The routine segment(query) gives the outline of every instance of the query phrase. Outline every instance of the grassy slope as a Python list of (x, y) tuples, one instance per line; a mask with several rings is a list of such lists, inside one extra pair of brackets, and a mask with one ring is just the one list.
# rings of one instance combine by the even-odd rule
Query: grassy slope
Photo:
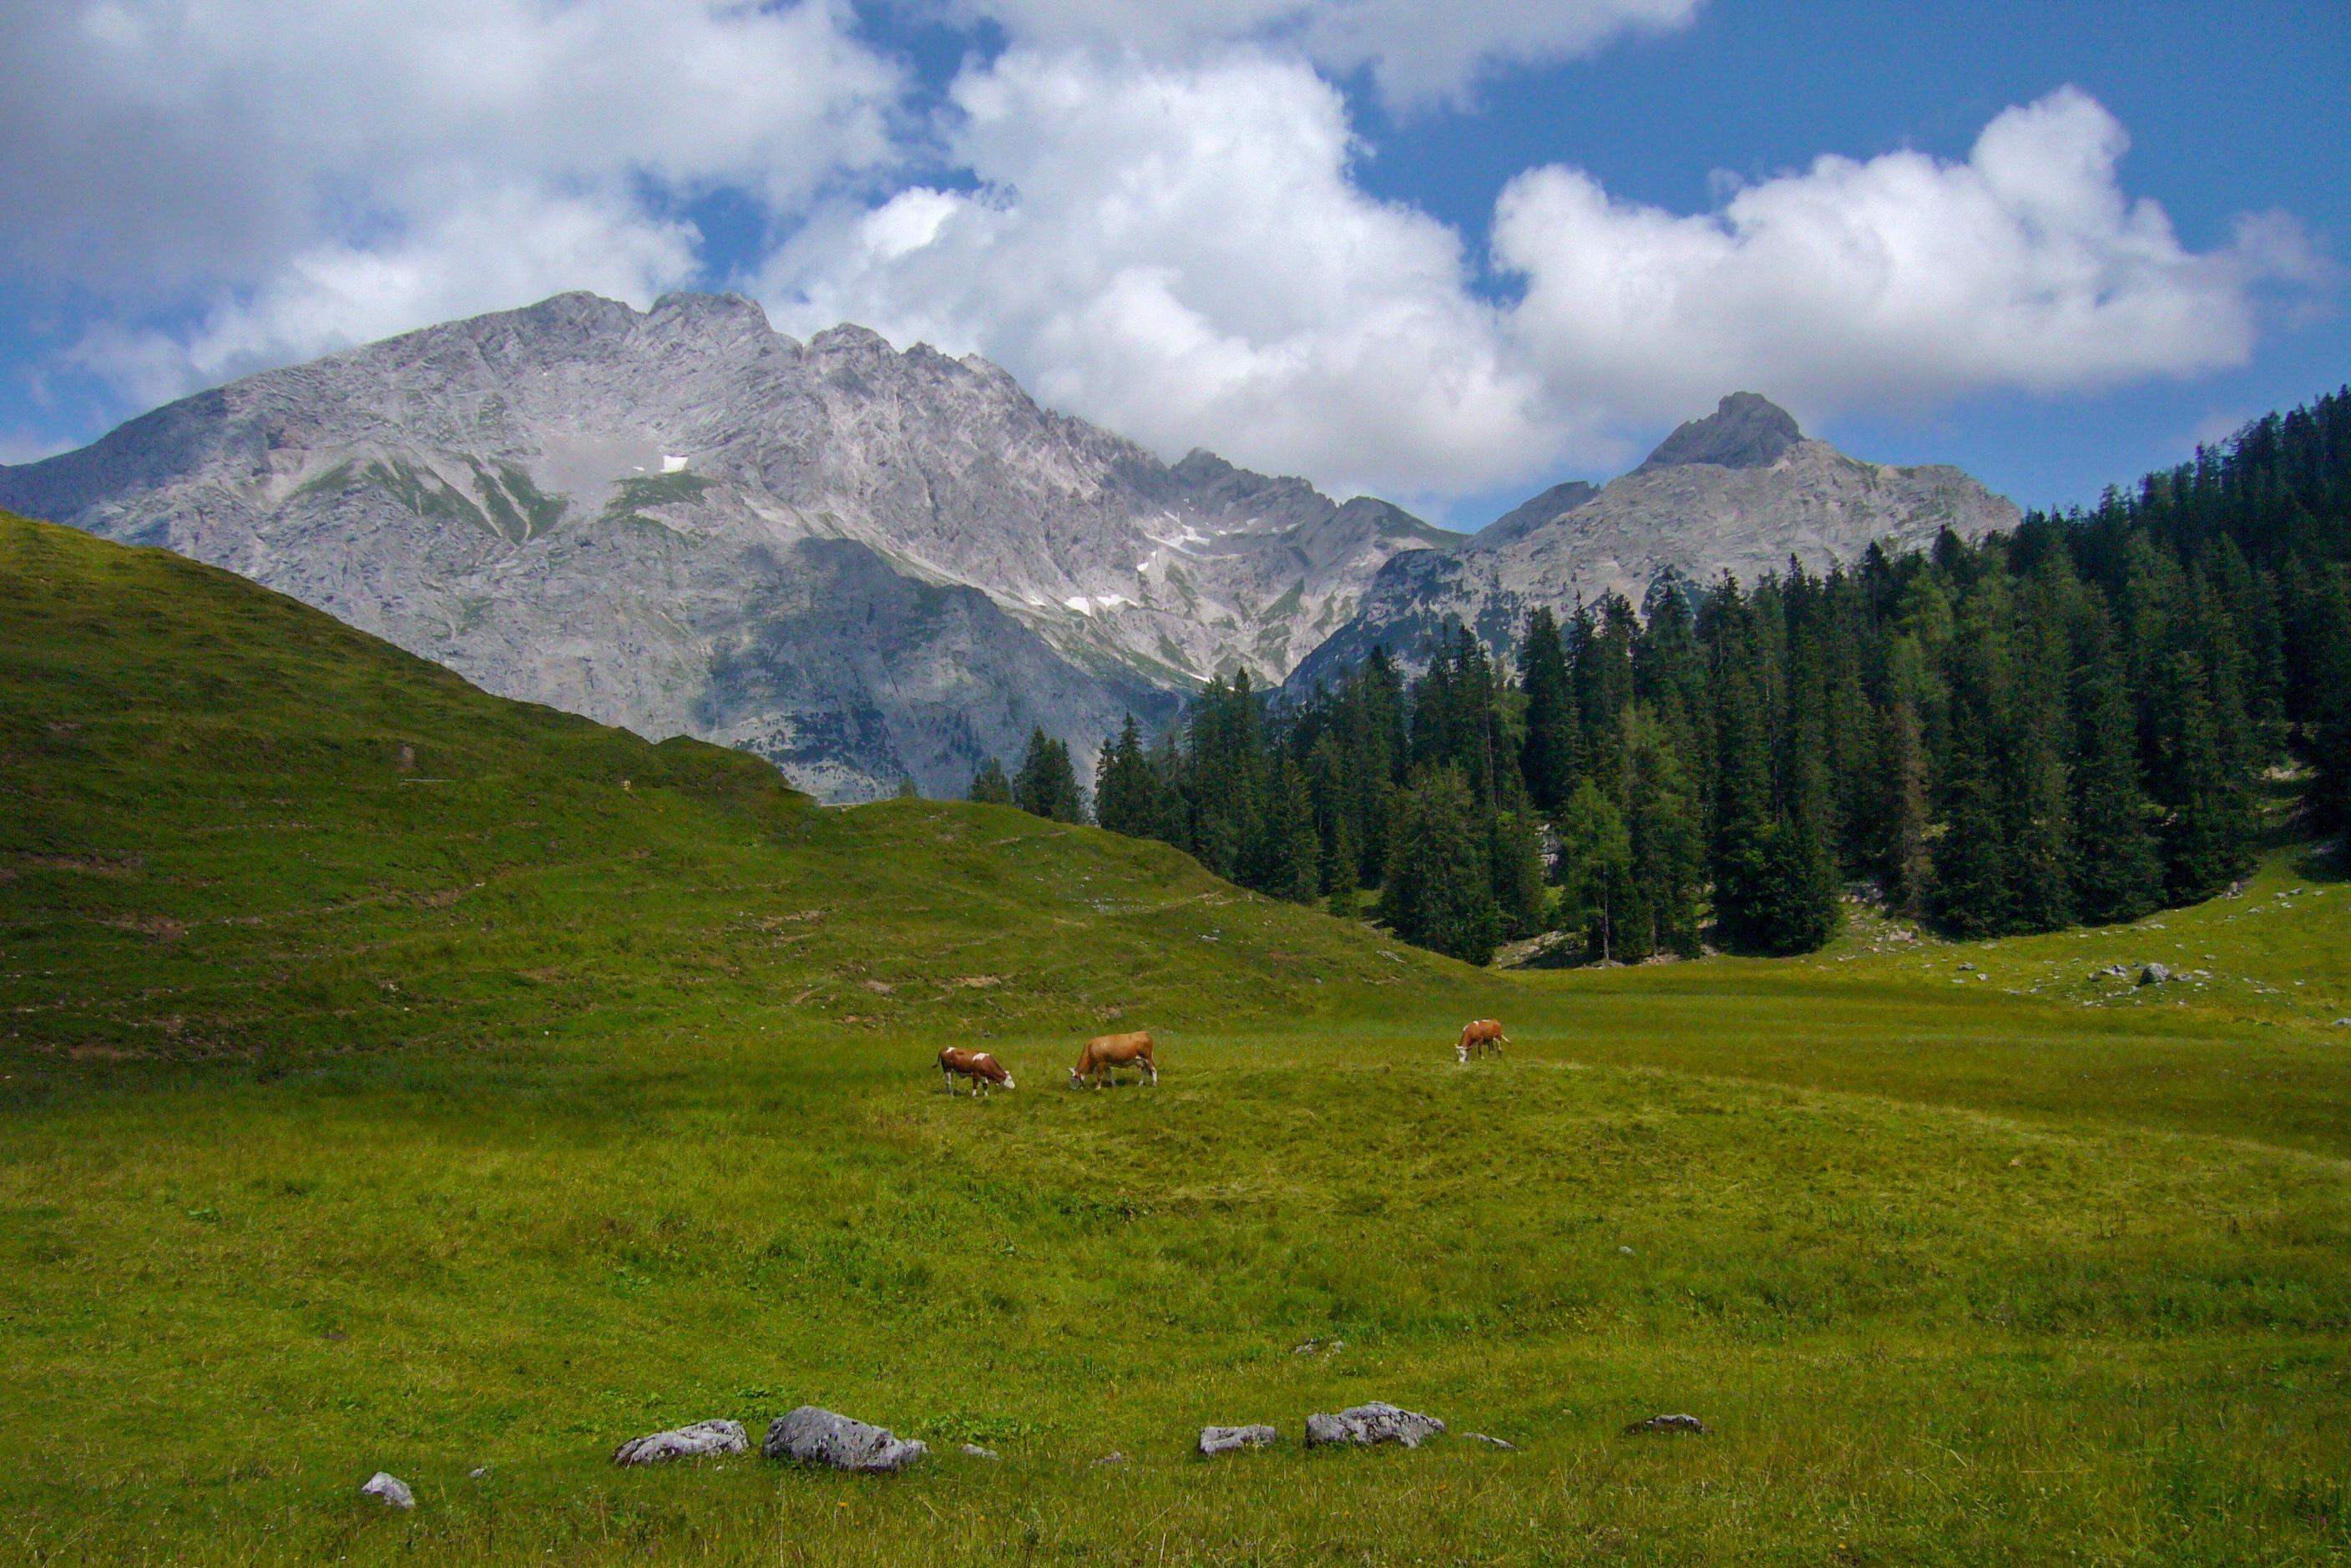
[[(205, 568), (0, 520), (0, 1557), (534, 1559), (1236, 1561), (2319, 1561), (2346, 1555), (2351, 1409), (2351, 1035), (2326, 1028), (2344, 989), (2343, 893), (2280, 861), (2245, 898), (2158, 918), (2166, 929), (1880, 954), (1867, 936), (1799, 965), (1722, 963), (1503, 982), (1394, 949), (1343, 925), (1246, 898), (1161, 851), (982, 808), (902, 805), (816, 812), (744, 760), (507, 704)], [(601, 1461), (621, 1437), (716, 1413), (753, 1421), (807, 1399), (1007, 1454), (883, 1483), (781, 1474), (764, 1463), (622, 1475)], [(1519, 1441), (1524, 1451), (1183, 1458), (1199, 1423), (1301, 1416), (1384, 1396)], [(1050, 1086), (1075, 1036), (1112, 1019), (1174, 1026), (1162, 1089), (1074, 1095)], [(937, 1040), (986, 1031), (1025, 1085), (983, 1103), (941, 1097), (924, 1066)], [(2085, 976), (2165, 937), (2224, 977), (2200, 992), (2125, 993)], [(1484, 1008), (1508, 1016), (1519, 1048), (1498, 1067), (1454, 1068), (1444, 1036)], [(1658, 1408), (1696, 1409), (1719, 1428), (1703, 1442), (1625, 1440), (1615, 1429)], [(414, 1517), (370, 1513), (350, 1493), (378, 1465), (419, 1486)]]

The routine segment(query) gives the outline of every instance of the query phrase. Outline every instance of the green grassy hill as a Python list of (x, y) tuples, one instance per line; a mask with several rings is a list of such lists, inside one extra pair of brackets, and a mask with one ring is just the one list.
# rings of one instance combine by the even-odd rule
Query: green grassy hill
[[(1982, 946), (1890, 943), (1869, 925), (1817, 958), (1497, 977), (1403, 951), (1364, 929), (1246, 897), (1169, 852), (993, 809), (907, 803), (820, 812), (746, 760), (498, 701), (307, 611), (200, 566), (0, 520), (0, 1560), (85, 1561), (1398, 1563), (2327, 1562), (2351, 1554), (2351, 1057), (2344, 886), (2283, 850), (2245, 894), (2118, 931)], [(714, 1415), (752, 1424), (811, 1401), (934, 1440), (934, 1462), (888, 1481), (787, 1473), (761, 1460), (623, 1474), (604, 1461), (622, 1437)], [(1377, 1396), (1518, 1443), (1340, 1456), (1298, 1450), (1305, 1414)], [(1162, 1087), (1080, 1094), (1054, 1084), (1081, 1034), (1139, 1024), (1168, 1030)], [(939, 1094), (931, 1052), (985, 1033), (1023, 1084), (982, 1103)], [(1209, 1465), (1185, 1453), (1202, 1423), (1275, 1421), (1283, 1448)], [(1500, 1062), (1456, 1067), (1450, 1033), (1483, 1010), (1509, 1019), (1516, 1047)], [(2090, 971), (2154, 958), (2211, 978), (2139, 990)], [(378, 1467), (416, 1485), (420, 1509), (391, 1516), (354, 1496)], [(1687, 1409), (1716, 1428), (1701, 1439), (1624, 1437), (1627, 1421)]]

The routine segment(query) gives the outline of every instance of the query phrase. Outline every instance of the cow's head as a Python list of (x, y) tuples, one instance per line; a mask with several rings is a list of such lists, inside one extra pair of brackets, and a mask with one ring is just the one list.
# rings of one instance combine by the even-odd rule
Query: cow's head
[(1465, 1063), (1468, 1061), (1470, 1053), (1468, 1044), (1465, 1040), (1457, 1044), (1457, 1059), (1458, 1062)]
[(1071, 1086), (1082, 1086), (1084, 1081), (1078, 1068), (1073, 1066), (1068, 1070)]
[(1017, 1084), (1008, 1071), (1001, 1080), (1001, 1086), (1008, 1090), (1015, 1089)]

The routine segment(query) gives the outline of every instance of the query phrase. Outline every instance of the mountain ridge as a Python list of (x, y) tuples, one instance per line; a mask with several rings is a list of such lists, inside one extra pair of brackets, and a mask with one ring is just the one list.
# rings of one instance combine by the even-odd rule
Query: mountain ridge
[[(1086, 750), (1132, 711), (1150, 725), (1171, 717), (1184, 690), (1239, 667), (1276, 680), (1343, 621), (1386, 555), (1447, 536), (1387, 503), (1332, 501), (1301, 479), (1253, 474), (1201, 451), (1169, 465), (1133, 442), (1036, 403), (1001, 367), (841, 324), (798, 342), (740, 295), (667, 295), (647, 310), (579, 292), (422, 330), (228, 383), (138, 417), (79, 451), (0, 472), (0, 503), (128, 542), (164, 545), (287, 591), (507, 695), (546, 700), (650, 734), (692, 733), (756, 748), (827, 799), (883, 794), (905, 776), (934, 795), (958, 790), (985, 755), (1015, 756), (1035, 727)], [(858, 658), (823, 658), (816, 625), (862, 643)], [(727, 679), (754, 680), (768, 706), (752, 713)], [(776, 623), (778, 604), (810, 621), (797, 632)]]

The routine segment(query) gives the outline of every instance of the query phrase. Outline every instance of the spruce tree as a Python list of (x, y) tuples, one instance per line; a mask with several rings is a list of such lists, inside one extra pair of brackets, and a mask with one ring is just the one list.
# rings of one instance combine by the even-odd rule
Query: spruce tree
[(1489, 962), (1500, 937), (1500, 918), (1492, 897), (1487, 846), (1466, 780), (1458, 769), (1447, 767), (1419, 776), (1395, 801), (1388, 855), (1388, 876), (1381, 895), (1380, 917), (1401, 939), (1479, 966)]
[(1526, 737), (1520, 761), (1526, 787), (1539, 810), (1555, 814), (1572, 791), (1580, 755), (1578, 717), (1564, 649), (1556, 620), (1547, 606), (1531, 612), (1520, 657), (1522, 687), (1526, 699)]
[(968, 799), (974, 802), (1010, 806), (1014, 802), (1011, 785), (998, 759), (992, 756), (987, 758), (976, 774), (968, 793)]
[(1029, 813), (1057, 821), (1073, 822), (1082, 820), (1081, 802), (1068, 749), (1062, 742), (1049, 738), (1040, 727), (1033, 729), (1025, 760), (1012, 782), (1013, 801)]
[(1493, 892), (1506, 936), (1514, 939), (1531, 936), (1543, 929), (1546, 909), (1546, 873), (1540, 824), (1523, 789), (1512, 776), (1507, 783), (1503, 805), (1491, 815), (1490, 856), (1493, 877)]
[(2163, 890), (2162, 866), (2154, 832), (2153, 810), (2143, 789), (2136, 712), (2112, 645), (2111, 622), (2101, 607), (2092, 612), (2085, 635), (2085, 653), (2075, 678), (2078, 692), (2074, 791), (2075, 913), (2093, 925), (2135, 920), (2159, 906)]
[(1614, 923), (1634, 863), (1629, 831), (1614, 802), (1589, 778), (1579, 783), (1562, 815), (1560, 826), (1562, 868), (1561, 927), (1582, 935), (1592, 956), (1605, 961), (1614, 956)]

